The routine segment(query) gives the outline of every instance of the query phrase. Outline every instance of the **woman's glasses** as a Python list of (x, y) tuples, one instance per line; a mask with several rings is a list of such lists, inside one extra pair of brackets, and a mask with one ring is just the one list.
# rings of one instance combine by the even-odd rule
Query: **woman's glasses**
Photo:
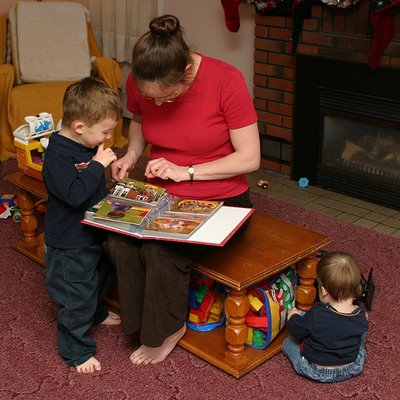
[(147, 96), (143, 94), (138, 90), (137, 93), (139, 96), (143, 98), (151, 101), (167, 103), (171, 103), (175, 101), (178, 96), (179, 92), (177, 91), (176, 91), (172, 94), (160, 97), (153, 97)]

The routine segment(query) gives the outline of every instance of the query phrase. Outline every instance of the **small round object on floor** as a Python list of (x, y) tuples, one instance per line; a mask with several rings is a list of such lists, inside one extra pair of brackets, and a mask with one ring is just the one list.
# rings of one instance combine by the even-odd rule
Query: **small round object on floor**
[(268, 180), (259, 180), (257, 184), (260, 188), (265, 189), (267, 189), (269, 185), (269, 184)]

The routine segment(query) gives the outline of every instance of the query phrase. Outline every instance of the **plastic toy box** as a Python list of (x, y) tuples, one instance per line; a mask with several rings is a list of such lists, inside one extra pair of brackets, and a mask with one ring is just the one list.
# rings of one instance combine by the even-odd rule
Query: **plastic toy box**
[(25, 117), (27, 124), (22, 125), (13, 132), (14, 138), (14, 144), (16, 149), (18, 168), (21, 172), (29, 176), (31, 176), (39, 180), (43, 180), (42, 173), (43, 158), (48, 139), (52, 132), (54, 132), (54, 125), (51, 115), (46, 113), (42, 113), (36, 117)]

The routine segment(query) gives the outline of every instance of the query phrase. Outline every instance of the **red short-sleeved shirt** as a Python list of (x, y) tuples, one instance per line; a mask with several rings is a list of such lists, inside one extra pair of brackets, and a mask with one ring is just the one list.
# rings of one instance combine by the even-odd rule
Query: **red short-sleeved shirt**
[[(142, 134), (147, 143), (151, 144), (150, 159), (162, 157), (178, 165), (196, 165), (224, 157), (234, 151), (230, 139), (229, 130), (243, 128), (256, 122), (257, 118), (252, 99), (240, 71), (225, 62), (208, 57), (202, 56), (202, 61), (194, 80), (186, 92), (180, 96), (172, 103), (164, 103), (160, 106), (155, 105), (154, 101), (142, 98), (137, 93), (137, 87), (132, 75), (129, 75), (127, 83), (127, 108), (134, 114), (142, 117)], [(232, 178), (221, 180), (175, 182), (171, 180), (151, 179), (151, 183), (165, 187), (168, 192), (179, 197), (205, 199), (215, 199), (231, 197), (241, 194), (249, 188), (245, 175), (240, 175)]]

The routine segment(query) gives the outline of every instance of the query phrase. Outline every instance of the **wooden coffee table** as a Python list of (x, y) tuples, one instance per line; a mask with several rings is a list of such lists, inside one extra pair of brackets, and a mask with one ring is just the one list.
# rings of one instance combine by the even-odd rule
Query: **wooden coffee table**
[[(250, 305), (246, 296), (246, 289), (262, 280), (291, 266), (295, 266), (299, 277), (299, 284), (296, 290), (296, 301), (298, 308), (305, 311), (312, 307), (316, 297), (316, 290), (314, 286), (317, 260), (316, 252), (331, 242), (331, 238), (325, 236), (266, 214), (255, 212), (249, 227), (240, 239), (232, 245), (222, 248), (217, 252), (195, 264), (194, 269), (229, 287), (230, 291), (225, 304), (227, 313), (230, 317), (227, 325), (210, 332), (200, 332), (189, 329), (179, 343), (181, 347), (237, 378), (241, 377), (280, 352), (282, 342), (287, 334), (286, 330), (282, 331), (265, 350), (258, 350), (244, 345), (247, 337), (247, 328), (244, 323)], [(18, 198), (22, 213), (20, 224), (23, 239), (13, 244), (13, 248), (44, 266), (43, 247), (43, 234), (37, 235), (38, 224), (34, 211), (35, 199), (47, 199), (47, 195), (43, 182), (18, 172), (5, 176), (6, 180), (16, 185), (20, 190)], [(118, 307), (118, 300), (111, 295), (110, 304)]]
[(247, 328), (244, 323), (246, 315), (249, 309), (249, 303), (246, 294), (246, 289), (268, 277), (285, 269), (290, 266), (295, 266), (299, 277), (299, 284), (296, 290), (296, 303), (298, 308), (305, 311), (311, 308), (316, 298), (316, 290), (314, 286), (317, 261), (316, 252), (331, 242), (331, 238), (319, 234), (269, 215), (256, 212), (253, 216), (249, 228), (236, 244), (230, 247), (226, 247), (195, 264), (194, 269), (229, 287), (230, 291), (225, 304), (227, 313), (230, 317), (227, 325), (210, 332), (200, 332), (188, 329), (185, 335), (180, 342), (180, 346), (203, 359), (237, 378), (241, 377), (280, 352), (283, 339), (288, 335), (286, 329), (280, 332), (265, 350), (258, 350), (244, 345), (247, 338)]

